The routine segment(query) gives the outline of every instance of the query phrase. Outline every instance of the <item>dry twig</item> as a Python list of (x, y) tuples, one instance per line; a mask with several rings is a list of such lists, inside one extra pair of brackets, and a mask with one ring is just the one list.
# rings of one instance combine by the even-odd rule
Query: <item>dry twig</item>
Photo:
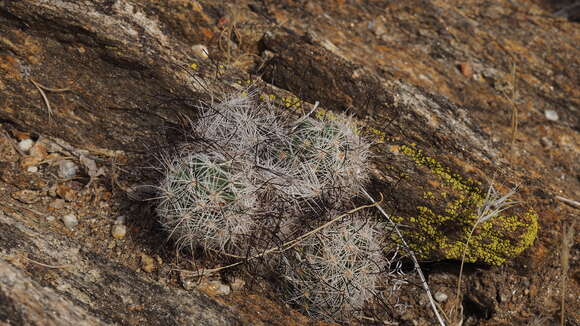
[(46, 95), (45, 91), (52, 92), (63, 92), (70, 91), (70, 89), (68, 88), (56, 89), (58, 88), (50, 88), (43, 85), (35, 81), (31, 78), (28, 78), (31, 82), (37, 89), (41, 95), (46, 105), (49, 118), (52, 116), (52, 109), (49, 101), (47, 96)]
[(383, 200), (381, 193), (381, 200), (370, 205), (365, 205), (358, 207), (338, 216), (322, 225), (292, 240), (285, 243), (278, 247), (273, 247), (259, 254), (250, 257), (246, 257), (230, 254), (224, 254), (227, 256), (235, 258), (244, 259), (228, 265), (211, 269), (204, 269), (196, 271), (192, 271), (177, 269), (174, 271), (189, 272), (201, 276), (207, 276), (219, 271), (240, 265), (254, 259), (259, 258), (274, 253), (282, 253), (294, 247), (307, 238), (317, 233), (335, 223), (346, 216), (354, 213), (360, 210), (373, 207), (381, 207), (379, 205)]
[(366, 190), (362, 189), (362, 192), (374, 203), (373, 206), (375, 206), (387, 220), (391, 225), (396, 232), (403, 245), (408, 251), (413, 261), (416, 270), (421, 280), (421, 284), (426, 292), (431, 306), (440, 325), (442, 326), (446, 326), (445, 322), (441, 316), (437, 308), (436, 304), (426, 280), (416, 257), (413, 251), (409, 247), (407, 243), (399, 229), (396, 223), (394, 223), (388, 214), (384, 210), (380, 205), (383, 199), (381, 194), (381, 201), (377, 202), (370, 195)]

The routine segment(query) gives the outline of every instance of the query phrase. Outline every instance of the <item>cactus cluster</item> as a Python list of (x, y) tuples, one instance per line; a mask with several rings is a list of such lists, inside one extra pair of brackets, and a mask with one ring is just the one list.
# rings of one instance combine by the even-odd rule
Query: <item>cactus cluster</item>
[(340, 320), (348, 320), (368, 306), (382, 280), (386, 280), (384, 273), (389, 264), (380, 245), (380, 229), (378, 225), (369, 223), (368, 216), (357, 214), (340, 221), (323, 230), (315, 236), (311, 237), (300, 243), (294, 251), (284, 257), (282, 265), (284, 278), (289, 282), (288, 295), (289, 300), (299, 305), (307, 313), (312, 316), (323, 319)]
[[(253, 255), (307, 232), (333, 218), (332, 211), (345, 210), (368, 179), (369, 170), (367, 161), (369, 146), (355, 131), (353, 121), (343, 116), (333, 120), (304, 117), (296, 121), (284, 115), (269, 102), (258, 102), (251, 96), (235, 95), (221, 102), (199, 106), (199, 116), (191, 122), (191, 140), (179, 147), (178, 153), (164, 156), (164, 176), (160, 184), (158, 212), (160, 222), (181, 247), (201, 248), (229, 256)], [(281, 278), (284, 282), (288, 301), (296, 304), (312, 316), (327, 319), (341, 318), (361, 309), (374, 296), (382, 272), (390, 268), (381, 245), (379, 228), (367, 214), (358, 214), (342, 220), (303, 240), (281, 254), (279, 258)]]

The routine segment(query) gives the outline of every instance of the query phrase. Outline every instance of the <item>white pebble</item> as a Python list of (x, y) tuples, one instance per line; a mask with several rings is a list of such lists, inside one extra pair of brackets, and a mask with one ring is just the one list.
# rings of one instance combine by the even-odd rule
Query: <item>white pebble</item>
[(78, 171), (78, 166), (73, 162), (69, 160), (61, 160), (63, 161), (59, 161), (59, 167), (58, 174), (60, 178), (67, 179), (74, 177), (77, 173)]
[(27, 171), (31, 173), (35, 173), (38, 172), (38, 167), (34, 166), (29, 166), (27, 169)]
[(124, 224), (126, 219), (125, 216), (121, 215), (122, 216), (118, 216), (115, 221), (114, 224)]
[(191, 47), (192, 50), (194, 55), (202, 59), (207, 59), (209, 54), (209, 52), (208, 48), (204, 45), (200, 44), (196, 44)]
[(442, 292), (436, 292), (434, 296), (435, 300), (441, 303), (446, 301), (448, 299), (448, 295)]
[(224, 284), (219, 281), (215, 280), (211, 280), (213, 281), (208, 281), (205, 285), (205, 289), (214, 295), (221, 296), (228, 295), (231, 293), (231, 289), (229, 285)]
[(25, 139), (21, 141), (18, 144), (19, 149), (25, 152), (27, 152), (31, 149), (34, 144), (34, 141), (31, 139)]
[(49, 222), (51, 222), (55, 220), (55, 217), (51, 215), (47, 216), (46, 215), (46, 220)]
[(553, 121), (558, 121), (559, 117), (556, 111), (554, 110), (546, 110), (545, 112), (545, 116), (548, 120)]
[(127, 230), (126, 226), (122, 224), (114, 224), (111, 231), (112, 236), (116, 239), (121, 239), (125, 237)]
[(62, 217), (62, 220), (64, 224), (68, 229), (72, 229), (76, 226), (78, 225), (78, 221), (77, 217), (73, 214), (69, 214)]

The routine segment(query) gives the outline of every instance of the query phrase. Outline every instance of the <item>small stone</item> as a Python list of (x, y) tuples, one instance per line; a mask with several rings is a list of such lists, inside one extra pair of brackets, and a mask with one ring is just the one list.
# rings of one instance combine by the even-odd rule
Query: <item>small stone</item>
[(243, 279), (237, 278), (233, 280), (230, 285), (231, 290), (236, 291), (238, 291), (244, 288), (245, 284), (245, 282)]
[(462, 74), (466, 77), (471, 77), (473, 73), (473, 71), (472, 66), (468, 63), (460, 63), (459, 66), (459, 68)]
[(207, 59), (209, 55), (209, 51), (207, 47), (204, 45), (200, 44), (196, 44), (191, 47), (193, 54), (198, 57), (202, 59)]
[(63, 160), (58, 163), (59, 168), (58, 173), (59, 177), (65, 179), (73, 178), (77, 174), (78, 170), (78, 166), (73, 162), (69, 160)]
[(34, 173), (38, 172), (38, 167), (36, 166), (30, 166), (27, 168), (27, 172)]
[(115, 225), (120, 224), (124, 224), (126, 219), (125, 216), (122, 215), (117, 217), (114, 223)]
[(127, 231), (127, 227), (125, 225), (121, 224), (116, 224), (112, 226), (111, 232), (112, 236), (116, 239), (121, 239), (125, 237)]
[(37, 165), (43, 160), (38, 157), (32, 156), (27, 156), (23, 158), (22, 158), (20, 162), (20, 165), (22, 168), (27, 170), (29, 167)]
[(65, 201), (62, 199), (56, 199), (50, 203), (49, 207), (54, 210), (58, 210), (63, 209), (65, 205)]
[(53, 184), (48, 190), (48, 195), (54, 198), (55, 197), (57, 197), (58, 193), (57, 195), (58, 186), (57, 184)]
[(545, 110), (545, 116), (548, 120), (553, 121), (558, 121), (559, 119), (558, 113), (554, 110)]
[(195, 288), (199, 283), (198, 283), (197, 279), (188, 272), (182, 272), (179, 274), (182, 287), (186, 290), (191, 290)]
[(64, 184), (58, 184), (56, 187), (56, 194), (67, 201), (71, 202), (75, 200), (76, 200), (78, 191), (73, 188), (77, 184), (62, 183)]
[(510, 301), (511, 296), (509, 291), (505, 290), (501, 290), (499, 291), (499, 295), (498, 302), (501, 303), (506, 303)]
[(79, 222), (78, 221), (77, 217), (73, 214), (69, 214), (62, 217), (62, 220), (64, 224), (68, 229), (72, 229), (77, 226)]
[(27, 152), (31, 149), (34, 144), (34, 141), (31, 139), (25, 139), (21, 141), (18, 144), (19, 149), (23, 151), (23, 152)]
[(141, 263), (143, 271), (150, 273), (153, 271), (155, 266), (153, 258), (145, 254), (142, 254), (141, 257)]
[(55, 216), (49, 215), (50, 216), (46, 216), (46, 218), (47, 222), (51, 222), (55, 220), (56, 219)]
[(441, 303), (446, 301), (448, 299), (448, 295), (443, 292), (439, 291), (437, 292), (436, 292), (434, 296), (435, 300)]
[(551, 148), (555, 145), (549, 137), (542, 137), (540, 140), (542, 144), (545, 148)]
[(200, 285), (201, 290), (211, 295), (220, 296), (228, 295), (231, 293), (231, 289), (229, 285), (224, 284), (218, 280), (209, 280), (211, 281), (202, 282)]
[(31, 157), (35, 157), (39, 162), (45, 160), (48, 155), (47, 149), (45, 144), (39, 141), (35, 143), (32, 147), (29, 152)]
[(32, 204), (38, 202), (40, 199), (40, 193), (36, 191), (25, 189), (23, 190), (17, 191), (13, 193), (12, 194), (12, 198), (13, 198), (23, 203), (28, 204)]

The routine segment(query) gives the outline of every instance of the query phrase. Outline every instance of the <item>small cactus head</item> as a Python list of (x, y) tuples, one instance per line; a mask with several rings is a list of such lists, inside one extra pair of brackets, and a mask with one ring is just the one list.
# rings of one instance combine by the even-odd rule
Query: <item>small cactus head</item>
[(160, 186), (160, 201), (157, 210), (162, 226), (167, 229), (182, 247), (200, 247), (217, 250), (228, 250), (241, 244), (243, 237), (248, 235), (252, 231), (253, 221), (250, 217), (252, 209), (256, 204), (256, 199), (253, 194), (252, 187), (238, 170), (223, 158), (218, 155), (196, 154), (180, 155), (167, 161), (166, 174)]
[(307, 314), (317, 318), (329, 320), (347, 320), (354, 317), (372, 301), (383, 276), (384, 269), (387, 265), (382, 250), (377, 227), (369, 222), (366, 216), (355, 216), (346, 218), (328, 227), (304, 240), (285, 256), (283, 263), (283, 276), (287, 283), (286, 301), (296, 304)]
[(297, 126), (292, 135), (296, 155), (300, 164), (307, 165), (314, 171), (318, 177), (328, 188), (339, 189), (344, 193), (343, 197), (350, 198), (358, 194), (360, 187), (366, 183), (369, 177), (368, 162), (369, 145), (360, 136), (356, 134), (352, 120), (338, 115), (334, 120), (318, 120), (310, 118), (306, 119)]

